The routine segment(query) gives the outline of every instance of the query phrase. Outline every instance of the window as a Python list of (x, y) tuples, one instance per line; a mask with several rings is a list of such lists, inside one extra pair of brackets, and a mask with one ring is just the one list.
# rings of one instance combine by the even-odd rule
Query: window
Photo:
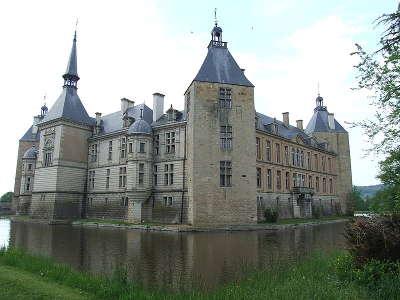
[(261, 159), (261, 145), (260, 138), (256, 137), (256, 155), (257, 159)]
[(121, 153), (120, 157), (122, 158), (126, 158), (126, 138), (124, 137), (122, 138), (121, 139)]
[(314, 154), (314, 168), (317, 172), (319, 167), (318, 164), (318, 155), (316, 154)]
[(271, 161), (271, 142), (267, 140), (266, 143), (266, 159), (267, 161)]
[(332, 194), (333, 194), (333, 181), (330, 177), (329, 182), (329, 193)]
[(257, 188), (261, 188), (262, 184), (261, 177), (261, 168), (257, 168)]
[(305, 183), (305, 176), (306, 175), (302, 174), (300, 176), (301, 183), (300, 181), (301, 186), (300, 184), (301, 187), (305, 187), (306, 186)]
[(297, 147), (295, 158), (295, 164), (296, 166), (300, 166), (300, 151)]
[(121, 206), (127, 207), (128, 205), (128, 197), (122, 197), (121, 200)]
[(26, 180), (27, 180), (26, 183), (26, 191), (30, 191), (31, 189), (31, 177), (27, 177)]
[(175, 153), (175, 132), (171, 131), (173, 132), (168, 132), (165, 134), (166, 142), (166, 153)]
[(105, 197), (105, 205), (109, 204), (108, 203), (108, 199), (109, 198)]
[(292, 165), (295, 166), (296, 164), (296, 155), (295, 150), (293, 147), (291, 151), (292, 161)]
[(133, 152), (133, 144), (131, 141), (129, 144), (129, 151), (128, 149), (129, 153), (131, 153)]
[(316, 177), (315, 180), (315, 186), (316, 192), (319, 192), (319, 177)]
[(278, 190), (281, 190), (282, 186), (282, 183), (281, 172), (282, 171), (278, 170), (277, 171), (276, 186)]
[(147, 145), (143, 142), (140, 142), (139, 145), (139, 153), (145, 153), (145, 145)]
[(285, 186), (288, 191), (290, 188), (290, 173), (288, 172), (286, 172), (285, 179)]
[(165, 164), (164, 167), (164, 185), (173, 185), (173, 175), (174, 165), (172, 164)]
[(325, 156), (322, 156), (322, 171), (325, 172), (326, 170), (326, 160)]
[(332, 172), (332, 162), (331, 158), (328, 158), (328, 172)]
[(220, 88), (219, 91), (219, 104), (220, 108), (229, 109), (233, 108), (232, 107), (232, 96), (231, 89), (229, 88)]
[(281, 155), (280, 150), (281, 152), (280, 144), (278, 143), (275, 144), (276, 158), (276, 162), (279, 163), (281, 162)]
[(173, 198), (170, 196), (164, 196), (163, 199), (164, 202), (164, 206), (172, 206), (173, 202)]
[(109, 141), (108, 154), (108, 160), (112, 160), (113, 143), (112, 141)]
[(289, 147), (287, 146), (284, 147), (285, 157), (285, 161), (286, 165), (289, 165)]
[(304, 167), (304, 152), (305, 151), (301, 150), (300, 155), (300, 165), (303, 169)]
[(267, 169), (267, 189), (272, 189), (272, 171), (271, 169)]
[(230, 150), (232, 147), (232, 126), (228, 125), (223, 125), (225, 126), (220, 126), (220, 148), (223, 150)]
[(51, 166), (52, 164), (52, 151), (46, 151), (44, 155), (44, 166), (47, 167)]
[(298, 187), (299, 185), (297, 173), (293, 173), (293, 177), (292, 175), (293, 179), (293, 185), (294, 187)]
[(32, 164), (28, 164), (28, 171), (32, 171)]
[(93, 144), (92, 146), (91, 144), (91, 162), (96, 162), (97, 160), (97, 144)]
[(327, 188), (326, 183), (326, 178), (323, 178), (323, 193), (326, 193), (327, 189), (325, 188)]
[(308, 177), (308, 187), (311, 188), (313, 187), (312, 177), (310, 174)]
[(155, 155), (159, 155), (159, 148), (160, 142), (160, 138), (159, 134), (158, 134), (154, 136), (154, 153)]
[(231, 184), (232, 176), (232, 166), (231, 161), (220, 161), (220, 186), (223, 187), (229, 187), (233, 184)]
[(154, 183), (152, 184), (157, 185), (158, 185), (158, 167), (159, 166), (155, 165), (153, 167), (153, 177)]
[(93, 170), (91, 171), (89, 171), (88, 176), (89, 181), (88, 179), (89, 188), (91, 189), (94, 189), (95, 185), (95, 171)]
[(139, 174), (138, 174), (139, 176), (138, 177), (139, 185), (143, 185), (144, 183), (144, 163), (139, 163)]
[(106, 169), (106, 189), (110, 188), (109, 187), (110, 179), (110, 169)]
[(309, 152), (307, 152), (307, 169), (310, 170), (311, 170), (311, 153)]
[(123, 188), (126, 187), (126, 167), (120, 167), (119, 172), (119, 185), (120, 189), (122, 186)]

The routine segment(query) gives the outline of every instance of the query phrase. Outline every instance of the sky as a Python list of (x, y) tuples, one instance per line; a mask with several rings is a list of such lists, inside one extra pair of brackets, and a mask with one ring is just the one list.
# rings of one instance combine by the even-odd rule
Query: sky
[(66, 67), (76, 22), (78, 18), (78, 72), (80, 77), (78, 93), (91, 117), (97, 112), (107, 114), (120, 109), (120, 98), (125, 97), (152, 107), (152, 93), (157, 92), (165, 93), (165, 107), (183, 108), (183, 94), (199, 69), (205, 57), (214, 19), (214, 8), (217, 8), (217, 19), (223, 30), (223, 37), (235, 59), (255, 86), (255, 103), (257, 111), (282, 120), (282, 112), (289, 111), (292, 125), (298, 119), (303, 119), (306, 126), (313, 113), (318, 83), (327, 108), (349, 132), (352, 162), (353, 185), (377, 184), (377, 163), (380, 158), (365, 152), (371, 143), (358, 128), (353, 128), (347, 123), (358, 121), (373, 115), (374, 109), (369, 104), (369, 94), (351, 89), (356, 86), (354, 66), (358, 60), (349, 54), (355, 50), (355, 43), (361, 44), (368, 50), (375, 50), (382, 28), (375, 28), (373, 21), (382, 14), (392, 12), (397, 8), (397, 0), (341, 0), (331, 1), (307, 0), (185, 1), (181, 0), (111, 1), (40, 1), (25, 1), (15, 0), (0, 2), (0, 59), (1, 111), (0, 126), (2, 133), (0, 195), (13, 189), (18, 145), (18, 141), (30, 126), (45, 101), (50, 108), (61, 92), (63, 81), (61, 77)]

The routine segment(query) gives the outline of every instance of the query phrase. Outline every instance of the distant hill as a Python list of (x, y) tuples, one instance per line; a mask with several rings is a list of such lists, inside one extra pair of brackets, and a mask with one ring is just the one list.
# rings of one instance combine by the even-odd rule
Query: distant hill
[(384, 185), (382, 184), (377, 184), (379, 185), (361, 186), (356, 186), (356, 187), (360, 192), (363, 198), (370, 197), (371, 197), (376, 194), (375, 193), (384, 188)]

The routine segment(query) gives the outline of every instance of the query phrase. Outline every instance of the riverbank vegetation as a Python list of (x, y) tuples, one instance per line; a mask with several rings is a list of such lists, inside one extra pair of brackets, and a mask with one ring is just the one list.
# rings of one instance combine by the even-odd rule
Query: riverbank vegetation
[(272, 267), (272, 269), (251, 274), (245, 279), (228, 285), (211, 292), (189, 292), (173, 293), (146, 288), (136, 285), (129, 280), (126, 270), (117, 269), (111, 278), (106, 278), (75, 271), (67, 266), (55, 263), (49, 258), (33, 256), (16, 249), (1, 249), (0, 254), (0, 299), (7, 299), (177, 299), (323, 299), (396, 299), (400, 286), (400, 265), (386, 263), (382, 264), (377, 261), (368, 262), (361, 267), (356, 264), (351, 254), (340, 252), (328, 254), (315, 254), (304, 260), (293, 264), (285, 263)]

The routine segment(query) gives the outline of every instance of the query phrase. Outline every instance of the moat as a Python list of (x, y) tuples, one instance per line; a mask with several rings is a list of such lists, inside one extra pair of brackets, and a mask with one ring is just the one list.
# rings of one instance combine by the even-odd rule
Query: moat
[(68, 264), (79, 270), (84, 270), (100, 274), (111, 275), (117, 266), (127, 266), (130, 278), (147, 286), (152, 286), (175, 290), (210, 289), (241, 278), (250, 270), (263, 270), (280, 261), (291, 261), (299, 259), (319, 250), (326, 252), (344, 247), (343, 229), (345, 223), (322, 224), (315, 226), (300, 226), (296, 228), (276, 231), (214, 232), (187, 233), (151, 232), (121, 229), (72, 227), (60, 225), (56, 226), (15, 222), (5, 219), (0, 219), (0, 245), (13, 246), (24, 249), (31, 253), (52, 256), (56, 261)]

